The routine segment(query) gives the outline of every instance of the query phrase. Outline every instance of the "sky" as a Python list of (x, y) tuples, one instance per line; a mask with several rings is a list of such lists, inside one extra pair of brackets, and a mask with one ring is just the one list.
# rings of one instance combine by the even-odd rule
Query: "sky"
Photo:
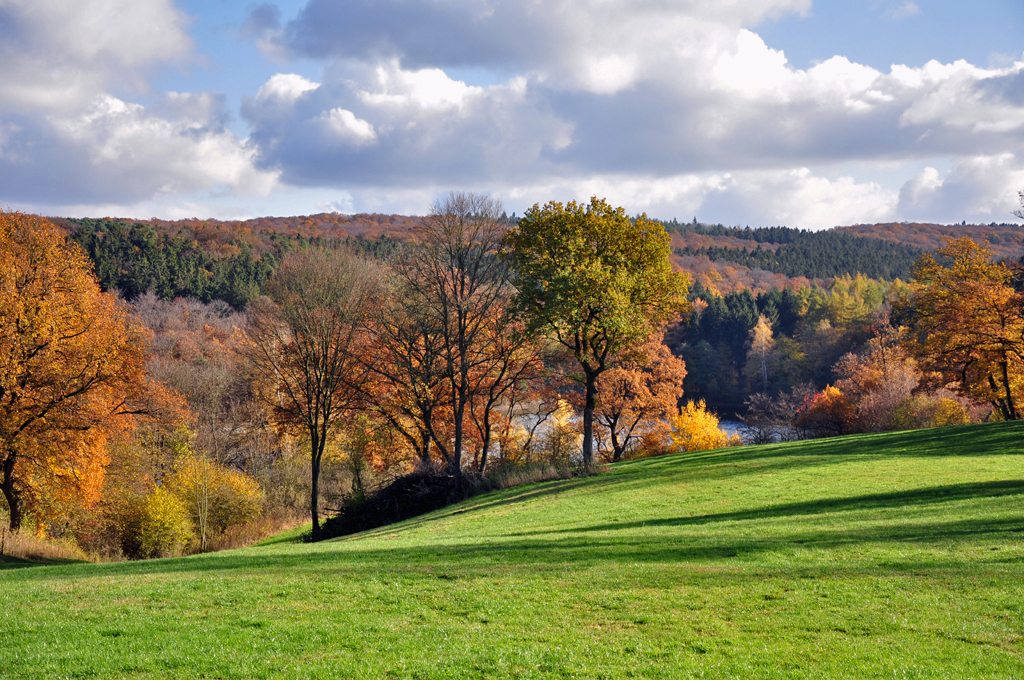
[(593, 195), (654, 218), (754, 226), (781, 225), (810, 229), (888, 221), (1014, 222), (1024, 178), (1024, 3), (1019, 0), (484, 0), (285, 0), (278, 2), (215, 0), (0, 0), (0, 206), (54, 216), (233, 219), (332, 212), (426, 213), (432, 202), (452, 190), (481, 192), (501, 199), (509, 214), (551, 201), (587, 200)]

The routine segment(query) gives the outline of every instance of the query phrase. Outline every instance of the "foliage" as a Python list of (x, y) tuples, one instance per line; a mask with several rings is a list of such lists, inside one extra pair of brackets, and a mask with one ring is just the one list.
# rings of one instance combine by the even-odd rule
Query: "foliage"
[(671, 435), (673, 450), (677, 452), (710, 450), (739, 444), (738, 436), (731, 437), (723, 430), (719, 428), (719, 418), (714, 414), (707, 410), (705, 402), (701, 400), (697, 402), (690, 400), (680, 409), (680, 413), (673, 419)]
[(509, 384), (503, 369), (512, 361), (513, 371), (529, 358), (518, 361), (513, 356), (517, 347), (501, 344), (515, 337), (513, 319), (504, 313), (509, 291), (507, 266), (497, 253), (505, 227), (500, 203), (486, 196), (454, 192), (433, 206), (430, 217), (416, 233), (419, 243), (414, 257), (405, 258), (397, 269), (403, 284), (403, 291), (417, 302), (415, 312), (437, 337), (437, 362), (433, 366), (439, 373), (449, 400), (451, 436), (438, 436), (433, 418), (425, 422), (434, 446), (454, 476), (461, 476), (474, 399), (487, 389), (481, 382), (490, 384), (492, 401), (484, 406), (482, 418), (477, 421), (481, 437), (480, 472), (485, 466), (492, 432), (489, 417), (492, 403)]
[(525, 315), (529, 328), (550, 334), (573, 355), (582, 372), (586, 395), (583, 416), (583, 465), (592, 465), (594, 410), (597, 402), (597, 378), (611, 366), (611, 360), (649, 337), (660, 325), (685, 308), (688, 279), (684, 274), (673, 272), (669, 259), (669, 238), (663, 227), (642, 215), (634, 219), (595, 196), (588, 204), (552, 202), (531, 208), (506, 238), (507, 258), (515, 274), (517, 308)]
[(164, 486), (155, 486), (146, 496), (134, 499), (120, 516), (118, 528), (125, 555), (136, 558), (166, 557), (182, 554), (186, 546), (195, 536), (188, 510), (184, 502)]
[(910, 357), (902, 345), (905, 335), (905, 327), (893, 328), (885, 317), (880, 317), (875, 336), (869, 340), (865, 353), (858, 355), (850, 353), (841, 358), (835, 369), (840, 378), (837, 387), (846, 394), (846, 399), (854, 405), (855, 413), (852, 427), (858, 431), (883, 431), (896, 428), (896, 409), (907, 401), (918, 387), (922, 377), (916, 361)]
[(656, 451), (661, 448), (657, 443), (659, 426), (677, 412), (679, 399), (683, 396), (682, 383), (687, 371), (684, 362), (674, 356), (662, 341), (662, 333), (657, 333), (640, 347), (618, 361), (598, 379), (598, 403), (595, 414), (597, 422), (607, 431), (610, 448), (607, 458), (611, 462), (617, 462), (636, 449), (646, 437), (645, 448)]
[(168, 489), (185, 505), (198, 534), (215, 531), (222, 534), (230, 527), (255, 519), (262, 511), (262, 493), (257, 481), (240, 471), (229, 468), (190, 448), (179, 450), (175, 464), (175, 473), (167, 482)]
[(725, 236), (757, 243), (754, 248), (718, 246), (688, 247), (677, 250), (677, 254), (709, 257), (711, 261), (730, 261), (748, 267), (783, 273), (791, 277), (801, 276), (820, 279), (861, 274), (873, 278), (887, 280), (906, 278), (912, 266), (921, 253), (920, 249), (910, 245), (856, 235), (838, 230), (811, 231), (782, 227), (746, 229), (695, 224), (691, 225), (668, 224), (667, 229), (680, 235), (691, 233)]
[(929, 255), (923, 256), (914, 269), (910, 290), (902, 299), (898, 309), (909, 319), (910, 333), (907, 346), (925, 369), (939, 372), (948, 386), (953, 386), (970, 396), (988, 401), (1007, 421), (1021, 418), (1019, 402), (1024, 384), (1024, 316), (1021, 295), (1010, 286), (1011, 272), (1005, 265), (992, 262), (989, 251), (968, 239), (950, 240), (938, 251), (939, 261)]
[(824, 390), (808, 396), (804, 401), (797, 415), (797, 426), (813, 436), (832, 436), (846, 434), (856, 430), (856, 407), (838, 387), (827, 385)]
[(99, 281), (104, 291), (116, 290), (130, 300), (153, 290), (159, 298), (167, 300), (179, 297), (191, 297), (202, 301), (223, 300), (236, 309), (242, 309), (258, 295), (275, 266), (276, 260), (270, 252), (259, 256), (249, 247), (235, 247), (232, 254), (217, 255), (204, 248), (196, 241), (180, 234), (161, 233), (150, 224), (108, 220), (78, 220), (69, 240), (80, 245), (93, 261)]
[(3, 492), (8, 504), (11, 529), (18, 529), (25, 509), (47, 515), (58, 513), (67, 505), (94, 505), (102, 484), (108, 439), (127, 424), (121, 417), (133, 408), (127, 402), (144, 391), (141, 331), (114, 297), (101, 293), (89, 271), (89, 263), (77, 246), (66, 244), (51, 224), (41, 218), (0, 211), (0, 457), (3, 463)]

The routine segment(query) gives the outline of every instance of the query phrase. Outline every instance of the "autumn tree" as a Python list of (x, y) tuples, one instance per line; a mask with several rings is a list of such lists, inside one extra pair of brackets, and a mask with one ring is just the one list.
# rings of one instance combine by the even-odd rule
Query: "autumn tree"
[(662, 333), (656, 333), (639, 348), (618, 361), (598, 378), (598, 402), (595, 414), (597, 422), (607, 430), (611, 449), (610, 462), (619, 462), (636, 440), (674, 416), (678, 411), (678, 402), (683, 393), (682, 384), (686, 371), (684, 362), (672, 354), (662, 341)]
[[(475, 459), (476, 473), (483, 476), (488, 463), (491, 446), (495, 439), (495, 428), (498, 420), (507, 420), (513, 418), (512, 411), (532, 385), (544, 372), (539, 345), (535, 337), (527, 331), (525, 325), (513, 317), (513, 312), (507, 304), (506, 298), (491, 311), (487, 329), (481, 340), (484, 346), (481, 353), (482, 358), (471, 378), (473, 396), (469, 412), (479, 443), (478, 454)], [(506, 406), (504, 415), (499, 409)]]
[(686, 307), (687, 276), (671, 271), (669, 237), (662, 226), (642, 215), (634, 219), (595, 196), (588, 204), (550, 202), (542, 208), (535, 204), (506, 238), (507, 258), (515, 274), (517, 308), (524, 314), (531, 329), (550, 334), (572, 354), (581, 371), (585, 393), (582, 452), (585, 467), (593, 464), (595, 410), (597, 405), (599, 376), (611, 367), (613, 358), (649, 337), (656, 328)]
[(1021, 297), (1010, 284), (1011, 272), (1005, 265), (993, 262), (988, 249), (967, 238), (947, 241), (937, 252), (940, 260), (926, 254), (915, 265), (909, 291), (897, 306), (898, 311), (909, 320), (910, 331), (906, 346), (926, 370), (941, 372), (948, 384), (955, 384), (966, 394), (988, 401), (1006, 421), (1021, 418), (1019, 400), (1024, 381), (1024, 317)]
[(309, 440), (311, 468), (310, 510), (313, 540), (320, 539), (319, 508), (319, 480), (324, 452), (333, 430), (341, 419), (353, 412), (358, 393), (350, 387), (366, 372), (358, 358), (364, 341), (367, 317), (382, 281), (377, 266), (343, 248), (333, 249), (308, 249), (296, 252), (284, 259), (268, 286), (269, 298), (260, 298), (250, 305), (247, 355), (254, 371), (267, 382), (262, 396), (274, 410), (279, 422), (302, 432)]
[(749, 370), (752, 366), (762, 380), (762, 389), (766, 394), (768, 390), (768, 361), (775, 344), (771, 322), (764, 314), (760, 314), (757, 323), (750, 331), (750, 348), (748, 354), (748, 375), (753, 371)]
[(78, 246), (66, 244), (54, 226), (42, 218), (4, 211), (0, 216), (0, 458), (3, 464), (2, 490), (8, 505), (11, 530), (19, 529), (25, 511), (65, 496), (87, 504), (96, 501), (102, 483), (108, 437), (123, 424), (127, 400), (143, 386), (143, 340), (140, 330), (115, 297), (100, 292), (88, 261)]
[(434, 316), (427, 313), (425, 301), (399, 277), (391, 277), (382, 288), (380, 303), (372, 313), (369, 329), (372, 350), (361, 355), (368, 379), (359, 384), (362, 408), (375, 414), (387, 422), (412, 450), (421, 466), (431, 466), (433, 437), (437, 429), (435, 419), (448, 411), (451, 396), (446, 383), (445, 345), (441, 326)]
[(505, 262), (497, 254), (506, 227), (500, 202), (483, 195), (453, 192), (433, 206), (429, 217), (423, 226), (415, 231), (418, 242), (416, 249), (395, 268), (403, 280), (405, 290), (421, 305), (419, 311), (439, 334), (442, 373), (450, 399), (452, 429), (450, 436), (438, 434), (433, 420), (429, 425), (434, 444), (452, 474), (461, 477), (465, 444), (467, 416), (475, 393), (474, 376), (493, 361), (494, 335), (507, 333), (508, 329), (494, 328), (494, 320), (505, 318), (498, 313), (507, 294), (508, 272)]
[(859, 354), (849, 353), (841, 357), (834, 370), (840, 379), (836, 385), (853, 404), (856, 410), (857, 429), (868, 431), (882, 431), (894, 428), (896, 415), (901, 404), (908, 400), (921, 381), (922, 375), (915, 360), (909, 356), (904, 346), (905, 328), (890, 326), (887, 313), (878, 314), (874, 327), (873, 337), (869, 340), (865, 351)]

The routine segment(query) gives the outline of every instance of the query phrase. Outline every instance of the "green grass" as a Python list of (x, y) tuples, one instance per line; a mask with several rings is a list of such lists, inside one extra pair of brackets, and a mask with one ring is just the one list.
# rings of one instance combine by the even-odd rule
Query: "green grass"
[(495, 493), (395, 526), (312, 546), (285, 539), (242, 550), (186, 558), (135, 563), (44, 566), (0, 570), (0, 677), (592, 678), (797, 677), (971, 678), (1024, 677), (1024, 456), (1021, 449), (1024, 426), (1013, 423), (845, 438), (677, 455), (622, 464), (595, 478), (546, 483)]

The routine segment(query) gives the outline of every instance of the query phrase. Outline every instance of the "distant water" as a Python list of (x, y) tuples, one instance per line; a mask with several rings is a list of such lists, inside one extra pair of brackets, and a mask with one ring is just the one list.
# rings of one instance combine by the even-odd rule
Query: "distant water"
[(740, 431), (743, 426), (743, 423), (737, 420), (726, 420), (724, 419), (719, 421), (719, 427), (729, 435), (740, 434)]

